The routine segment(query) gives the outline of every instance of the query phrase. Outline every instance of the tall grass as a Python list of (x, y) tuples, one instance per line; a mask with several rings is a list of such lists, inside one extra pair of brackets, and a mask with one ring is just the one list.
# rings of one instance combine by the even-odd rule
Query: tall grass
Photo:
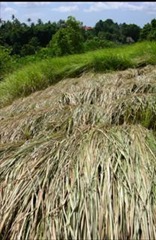
[(37, 62), (29, 64), (10, 75), (2, 82), (0, 84), (0, 105), (1, 107), (10, 103), (15, 99), (19, 97), (23, 97), (28, 95), (38, 90), (44, 89), (49, 86), (56, 83), (62, 79), (70, 77), (80, 76), (82, 73), (87, 71), (104, 72), (116, 70), (123, 70), (131, 67), (131, 68), (148, 64), (156, 64), (156, 57), (155, 53), (156, 49), (156, 42), (144, 42), (142, 43), (138, 43), (130, 46), (126, 46), (119, 48), (107, 49), (90, 52), (83, 54), (57, 58), (51, 58)]

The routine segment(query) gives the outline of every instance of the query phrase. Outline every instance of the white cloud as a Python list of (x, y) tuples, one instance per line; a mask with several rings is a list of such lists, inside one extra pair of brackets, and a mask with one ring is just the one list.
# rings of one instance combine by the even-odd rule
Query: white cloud
[(156, 14), (156, 3), (154, 2), (141, 2), (143, 3), (139, 3), (136, 5), (135, 3), (131, 4), (129, 2), (128, 8), (129, 6), (129, 10), (136, 10), (143, 11), (147, 13), (148, 13), (152, 12)]
[[(76, 2), (77, 5), (89, 5), (93, 3), (94, 2)], [(75, 2), (69, 2), (67, 3), (74, 4), (75, 4)]]
[(9, 13), (14, 14), (18, 12), (13, 8), (9, 7), (5, 7), (3, 11), (6, 13)]
[(143, 5), (143, 9), (144, 9), (150, 14), (156, 14), (156, 2), (143, 2), (142, 5)]
[(74, 6), (62, 6), (55, 8), (50, 9), (53, 11), (64, 12), (70, 12), (79, 10), (78, 6), (76, 5)]
[(88, 9), (84, 9), (85, 12), (97, 12), (105, 10), (113, 9), (117, 9), (122, 8), (124, 3), (122, 2), (95, 2), (97, 3), (92, 3), (92, 4)]
[(134, 2), (130, 3), (132, 2), (95, 2), (88, 8), (83, 10), (86, 12), (99, 12), (105, 10), (123, 10), (140, 11), (145, 11), (149, 12), (154, 10), (155, 13), (156, 11), (156, 3), (152, 2), (146, 2), (140, 3)]
[(149, 6), (156, 6), (156, 3), (154, 2), (143, 2), (142, 5)]
[(48, 5), (52, 3), (50, 2), (14, 2), (15, 5), (25, 5), (30, 6), (34, 5), (39, 6)]

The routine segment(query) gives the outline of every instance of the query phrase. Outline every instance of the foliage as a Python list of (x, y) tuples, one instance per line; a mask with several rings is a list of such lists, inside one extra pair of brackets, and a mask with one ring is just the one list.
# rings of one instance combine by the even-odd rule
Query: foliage
[[(53, 23), (50, 22), (43, 24), (43, 22), (39, 20), (37, 24), (31, 23), (31, 25), (28, 25), (24, 23), (20, 23), (15, 17), (12, 21), (2, 21), (2, 23), (0, 27), (1, 34), (0, 43), (5, 46), (10, 45), (8, 46), (12, 46), (12, 50), (11, 54), (21, 55), (20, 56), (32, 54), (38, 50), (38, 47), (44, 47), (48, 44), (51, 39), (52, 35), (56, 33), (57, 29), (57, 25), (55, 22)], [(31, 22), (29, 19), (29, 23)]]
[(126, 42), (126, 38), (129, 37), (130, 37), (136, 42), (139, 40), (141, 28), (135, 24), (128, 24), (124, 23), (120, 25), (122, 36), (124, 36), (124, 40), (123, 38), (124, 43)]
[(80, 54), (68, 56), (53, 58), (47, 58), (42, 60), (37, 58), (32, 59), (32, 55), (28, 58), (28, 62), (32, 61), (24, 66), (24, 61), (23, 63), (23, 67), (4, 79), (4, 80), (0, 85), (0, 106), (3, 106), (9, 104), (17, 98), (26, 96), (38, 90), (44, 89), (50, 85), (55, 84), (59, 81), (67, 77), (73, 77), (82, 75), (85, 71), (102, 71), (104, 72), (116, 70), (122, 70), (131, 67), (138, 67), (156, 63), (156, 57), (155, 53), (156, 49), (156, 43), (152, 42), (143, 42), (127, 46), (123, 46), (116, 48), (107, 48), (90, 52), (84, 54)]
[(13, 67), (13, 61), (10, 55), (10, 52), (11, 50), (7, 48), (5, 48), (2, 46), (0, 46), (0, 82), (4, 77), (4, 76), (12, 71)]
[(118, 41), (120, 38), (120, 31), (119, 26), (116, 22), (115, 24), (112, 19), (108, 19), (104, 21), (100, 20), (100, 21), (96, 23), (95, 27), (95, 31), (96, 35), (100, 37), (100, 35), (103, 35), (103, 39), (105, 39), (111, 41)]
[(83, 51), (83, 46), (82, 41), (83, 43), (83, 37), (81, 29), (82, 27), (80, 22), (78, 21), (73, 17), (68, 17), (67, 21), (65, 23), (65, 27), (58, 30), (56, 34), (53, 37), (51, 43), (50, 41), (50, 46), (52, 50), (52, 52), (55, 56), (59, 56), (77, 53), (79, 53)]
[[(155, 40), (155, 19), (152, 20), (150, 24), (145, 24), (144, 28), (141, 28), (135, 24), (127, 24), (125, 23), (121, 24), (115, 23), (112, 19), (100, 20), (96, 23), (94, 27), (84, 27), (82, 22), (77, 21), (74, 17), (70, 16), (65, 20), (60, 19), (58, 22), (51, 22), (49, 21), (45, 23), (39, 18), (36, 24), (32, 22), (30, 18), (27, 19), (27, 24), (21, 22), (12, 14), (12, 20), (5, 21), (1, 19), (0, 30), (1, 34), (0, 39), (0, 44), (6, 47), (12, 47), (11, 55), (15, 55), (24, 56), (31, 55), (35, 54), (39, 52), (41, 48), (44, 48), (44, 57), (45, 55), (45, 48), (51, 48), (51, 52), (49, 55), (49, 50), (47, 50), (48, 57), (54, 55), (58, 56), (70, 54), (83, 52), (83, 46), (84, 44), (88, 52), (89, 48), (90, 50), (106, 45), (106, 41), (113, 42), (116, 44), (123, 44), (127, 43), (127, 37), (130, 37), (136, 42), (140, 40)], [(95, 42), (95, 38), (97, 41)], [(98, 44), (98, 40), (100, 43)]]
[(37, 58), (45, 59), (49, 57), (53, 57), (53, 54), (50, 47), (47, 47), (39, 49), (35, 55)]
[(141, 28), (135, 24), (125, 24), (127, 23), (120, 24), (114, 23), (112, 19), (108, 19), (105, 21), (100, 20), (100, 21), (96, 23), (95, 28), (96, 35), (100, 38), (110, 40), (115, 42), (126, 43), (126, 38), (128, 37), (132, 37), (132, 39), (136, 42), (137, 42), (140, 36), (140, 32)]
[(114, 42), (106, 40), (102, 40), (97, 37), (95, 37), (95, 38), (87, 40), (84, 44), (84, 51), (89, 51), (105, 48), (110, 48), (118, 46), (114, 43)]
[(140, 38), (142, 40), (146, 40), (144, 39), (149, 40), (156, 40), (156, 19), (154, 19), (150, 22), (152, 23), (149, 23), (145, 24), (142, 30), (141, 29)]

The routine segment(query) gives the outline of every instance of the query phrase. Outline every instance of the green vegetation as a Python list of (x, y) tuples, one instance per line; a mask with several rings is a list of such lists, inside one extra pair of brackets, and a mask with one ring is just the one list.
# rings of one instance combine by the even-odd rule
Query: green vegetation
[(5, 78), (5, 80), (0, 83), (0, 105), (1, 107), (7, 104), (10, 104), (13, 100), (17, 98), (26, 96), (38, 90), (44, 89), (49, 86), (56, 83), (62, 79), (69, 77), (79, 76), (83, 73), (88, 71), (99, 72), (105, 72), (115, 70), (123, 70), (132, 67), (138, 67), (156, 63), (156, 42), (143, 42), (128, 46), (124, 46), (116, 48), (110, 48), (103, 50), (99, 50), (79, 55), (74, 55), (55, 58), (48, 58), (44, 60), (36, 61), (20, 68), (12, 74)]
[(82, 33), (82, 25), (81, 23), (76, 21), (76, 19), (72, 17), (68, 17), (68, 18), (65, 24), (66, 27), (64, 28), (59, 29), (52, 39), (49, 44), (52, 52), (52, 55), (57, 56), (70, 55), (68, 54), (81, 53), (83, 50), (83, 41), (84, 39)]
[[(112, 19), (108, 19), (104, 21), (100, 20), (95, 24), (95, 27), (91, 27), (83, 26), (83, 23), (70, 16), (65, 20), (60, 20), (57, 22), (52, 23), (49, 21), (44, 24), (40, 18), (36, 24), (32, 23), (30, 18), (28, 18), (28, 24), (22, 23), (12, 14), (12, 21), (8, 21), (0, 20), (0, 30), (1, 34), (0, 39), (0, 71), (1, 75), (0, 80), (4, 79), (6, 73), (10, 73), (14, 70), (16, 70), (25, 65), (29, 62), (33, 63), (44, 59), (48, 59), (52, 57), (83, 53), (95, 50), (120, 47), (125, 45), (147, 40), (153, 41), (156, 40), (155, 36), (156, 20), (154, 19), (149, 23), (145, 25), (142, 29), (134, 24), (125, 24), (127, 23), (120, 24), (114, 23)], [(106, 67), (108, 67), (109, 63)]]
[(9, 73), (13, 70), (13, 61), (10, 55), (8, 54), (10, 53), (9, 49), (3, 48), (5, 47), (0, 46), (0, 81)]
[[(104, 74), (87, 73), (79, 78), (65, 79), (46, 89), (35, 93), (26, 98), (16, 100), (12, 105), (0, 109), (1, 122), (0, 127), (1, 138), (0, 151), (0, 235), (2, 240), (27, 239), (141, 239), (156, 239), (155, 227), (156, 219), (156, 127), (156, 67), (149, 65), (143, 68), (127, 70)], [(81, 56), (72, 56), (73, 60), (79, 57)], [(67, 58), (61, 58), (63, 63)]]
[[(126, 38), (129, 37), (130, 37), (136, 42), (139, 40), (141, 29), (140, 27), (134, 24), (128, 24), (124, 23), (119, 25), (116, 23), (114, 23), (112, 19), (108, 19), (104, 21), (100, 20), (96, 23), (95, 28), (95, 32), (98, 37), (101, 38), (111, 41), (117, 42), (126, 43)], [(145, 37), (144, 40), (146, 39)]]
[(0, 24), (0, 30), (1, 34), (0, 39), (0, 45), (6, 48), (11, 48), (11, 55), (19, 56), (22, 57), (37, 54), (44, 48), (43, 52), (49, 55), (47, 56), (58, 56), (76, 53), (80, 53), (84, 51), (89, 51), (114, 45), (119, 45), (141, 41), (150, 40), (156, 40), (156, 19), (154, 19), (149, 23), (145, 24), (143, 28), (141, 28), (135, 24), (128, 24), (124, 23), (120, 24), (114, 22), (112, 19), (100, 20), (96, 23), (94, 27), (90, 27), (84, 26), (82, 22), (76, 20), (74, 17), (70, 16), (65, 20), (60, 20), (57, 22), (50, 22), (44, 23), (39, 18), (36, 24), (32, 22), (30, 18), (28, 18), (27, 23), (22, 23), (12, 14), (12, 20), (5, 21), (1, 19)]
[(140, 39), (142, 40), (146, 39), (147, 40), (156, 40), (156, 19), (154, 19), (150, 22), (152, 23), (145, 24), (140, 34)]
[(117, 47), (117, 44), (116, 44), (111, 41), (106, 40), (102, 40), (96, 37), (92, 39), (88, 39), (84, 44), (84, 51), (86, 52), (91, 50), (95, 50), (109, 48)]
[(105, 21), (100, 20), (93, 29), (84, 28), (83, 24), (72, 17), (68, 17), (67, 21), (61, 20), (57, 23), (43, 23), (40, 18), (37, 24), (31, 23), (30, 17), (27, 25), (19, 22), (13, 14), (12, 21), (0, 21), (0, 27), (0, 73), (0, 171), (0, 239), (4, 240), (25, 239), (136, 239), (156, 239), (156, 93), (156, 20), (154, 19), (148, 24), (141, 28), (134, 24), (118, 24), (109, 19)]

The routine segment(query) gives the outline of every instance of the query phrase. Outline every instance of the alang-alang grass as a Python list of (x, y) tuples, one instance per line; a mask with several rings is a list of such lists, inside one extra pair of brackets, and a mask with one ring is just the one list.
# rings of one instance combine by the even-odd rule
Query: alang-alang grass
[[(0, 235), (2, 240), (26, 239), (128, 239), (156, 239), (156, 129), (156, 66), (149, 66), (138, 69), (131, 69), (104, 74), (98, 73), (89, 73), (77, 78), (65, 79), (46, 89), (36, 92), (25, 98), (16, 99), (13, 104), (0, 109), (1, 122), (0, 127)], [(54, 68), (59, 72), (59, 59)], [(75, 65), (74, 59), (81, 56), (72, 56)], [(62, 58), (62, 62), (68, 58)]]
[(156, 64), (156, 42), (143, 42), (127, 46), (120, 47), (118, 48), (106, 49), (90, 52), (83, 54), (66, 56), (66, 57), (51, 58), (37, 62), (31, 63), (9, 75), (5, 80), (0, 83), (0, 108), (12, 102), (17, 98), (27, 96), (35, 91), (44, 89), (49, 86), (54, 84), (63, 79), (67, 77), (73, 77), (78, 76), (87, 71), (104, 72), (116, 70), (123, 70), (129, 68), (137, 67), (149, 64)]

